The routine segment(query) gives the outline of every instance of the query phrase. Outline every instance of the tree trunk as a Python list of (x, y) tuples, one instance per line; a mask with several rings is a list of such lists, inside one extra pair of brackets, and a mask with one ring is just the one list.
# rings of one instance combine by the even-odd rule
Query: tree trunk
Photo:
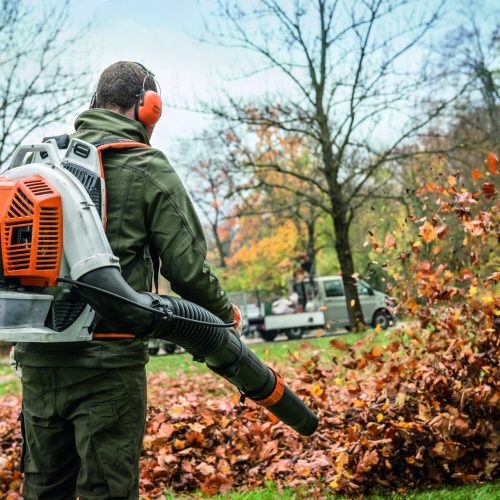
[(330, 214), (333, 220), (335, 235), (335, 247), (341, 270), (345, 293), (349, 320), (351, 327), (354, 331), (360, 331), (365, 325), (364, 318), (359, 299), (354, 277), (354, 267), (351, 248), (349, 238), (350, 221), (344, 204), (342, 199), (341, 190), (337, 180), (338, 172), (338, 166), (335, 166), (338, 159), (334, 159), (334, 156), (330, 139), (331, 135), (326, 115), (325, 115), (321, 106), (318, 116), (318, 121), (322, 134), (321, 144), (322, 148), (323, 163), (325, 167), (325, 174), (330, 192), (330, 199), (332, 210)]
[(218, 233), (217, 226), (212, 226), (212, 231), (214, 238), (216, 246), (219, 259), (219, 265), (222, 269), (227, 267), (225, 260), (226, 255), (225, 254), (223, 247), (223, 245), (221, 241)]
[(335, 247), (341, 270), (345, 293), (347, 307), (350, 324), (354, 331), (359, 331), (365, 325), (363, 314), (359, 300), (357, 290), (355, 283), (353, 261), (349, 238), (349, 224), (345, 211), (335, 211), (332, 215), (335, 231)]
[(306, 221), (307, 235), (307, 241), (306, 252), (311, 266), (310, 269), (311, 269), (310, 274), (315, 275), (316, 260), (315, 231), (315, 219), (310, 221)]

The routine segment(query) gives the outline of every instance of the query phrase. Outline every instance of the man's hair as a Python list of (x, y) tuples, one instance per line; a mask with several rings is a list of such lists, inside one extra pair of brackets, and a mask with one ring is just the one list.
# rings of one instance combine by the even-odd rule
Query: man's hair
[(148, 70), (140, 64), (135, 62), (120, 61), (113, 64), (104, 70), (100, 76), (96, 91), (96, 101), (97, 107), (106, 108), (118, 106), (122, 111), (130, 109), (135, 103), (144, 83), (145, 90), (152, 90), (157, 91), (157, 87), (154, 78)]

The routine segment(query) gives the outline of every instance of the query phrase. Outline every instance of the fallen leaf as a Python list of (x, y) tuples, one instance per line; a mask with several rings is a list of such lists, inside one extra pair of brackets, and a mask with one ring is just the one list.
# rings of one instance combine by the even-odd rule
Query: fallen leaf
[(323, 394), (324, 392), (323, 388), (321, 388), (321, 386), (317, 384), (316, 384), (311, 387), (310, 392), (313, 396), (317, 397)]
[(425, 243), (429, 243), (435, 240), (437, 236), (437, 233), (435, 228), (427, 221), (426, 220), (422, 226), (421, 226), (419, 234), (421, 236)]

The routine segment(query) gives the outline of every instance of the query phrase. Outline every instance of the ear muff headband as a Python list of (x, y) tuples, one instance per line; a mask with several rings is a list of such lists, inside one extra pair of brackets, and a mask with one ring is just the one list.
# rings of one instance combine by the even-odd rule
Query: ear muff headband
[(145, 83), (148, 77), (152, 79), (159, 88), (158, 82), (157, 84), (154, 74), (151, 72), (140, 63), (136, 63), (146, 71), (146, 75), (143, 81), (142, 87), (140, 92), (137, 96), (134, 113), (135, 119), (145, 126), (152, 126), (156, 124), (160, 118), (162, 113), (162, 103), (160, 94), (152, 90), (145, 90)]

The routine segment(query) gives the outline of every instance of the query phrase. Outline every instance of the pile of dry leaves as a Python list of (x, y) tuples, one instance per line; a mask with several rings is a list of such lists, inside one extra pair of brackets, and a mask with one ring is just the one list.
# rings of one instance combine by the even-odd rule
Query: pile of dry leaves
[[(393, 343), (363, 351), (363, 340), (351, 347), (333, 339), (331, 362), (320, 362), (317, 355), (303, 362), (296, 353), (290, 353), (290, 366), (277, 367), (291, 386), (318, 411), (321, 421), (319, 430), (310, 438), (300, 437), (280, 423), (274, 422), (266, 411), (250, 402), (241, 407), (234, 391), (211, 374), (195, 378), (180, 374), (175, 379), (159, 373), (149, 376), (149, 415), (141, 465), (141, 490), (144, 495), (155, 497), (167, 488), (185, 492), (200, 489), (207, 495), (233, 488), (252, 488), (270, 480), (289, 486), (301, 485), (309, 490), (359, 493), (378, 488), (392, 490), (490, 480), (498, 474), (499, 434), (495, 427), (499, 420), (498, 335), (489, 331), (487, 317), (493, 306), (474, 311), (484, 331), (473, 336), (451, 334), (450, 330), (433, 331), (412, 327), (395, 333)], [(20, 404), (19, 397), (6, 397), (0, 403), (0, 491), (20, 491), (20, 474), (17, 470), (20, 453), (20, 434), (17, 420)]]

